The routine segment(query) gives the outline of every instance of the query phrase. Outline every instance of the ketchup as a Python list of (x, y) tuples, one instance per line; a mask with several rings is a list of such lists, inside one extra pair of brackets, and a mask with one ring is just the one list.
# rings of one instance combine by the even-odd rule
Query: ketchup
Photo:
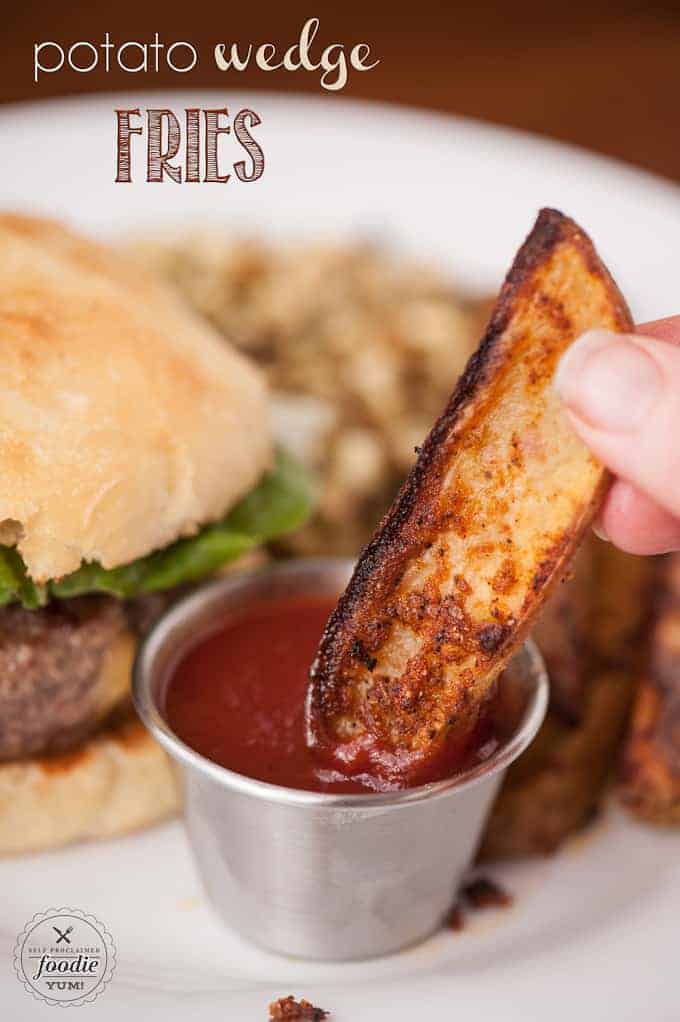
[(309, 668), (336, 600), (298, 598), (264, 604), (225, 619), (219, 628), (198, 641), (177, 664), (168, 686), (164, 711), (170, 727), (189, 746), (212, 761), (245, 776), (290, 788), (335, 793), (377, 792), (412, 786), (447, 777), (488, 757), (498, 744), (487, 722), (482, 723), (466, 753), (447, 754), (446, 750), (424, 769), (415, 763), (412, 770), (382, 769), (380, 754), (360, 761), (353, 757), (349, 773), (334, 762), (322, 761), (306, 743), (305, 704)]

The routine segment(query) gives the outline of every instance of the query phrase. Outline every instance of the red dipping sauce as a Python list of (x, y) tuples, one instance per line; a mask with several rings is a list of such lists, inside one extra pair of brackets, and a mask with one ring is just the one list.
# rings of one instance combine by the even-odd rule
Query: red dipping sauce
[(489, 757), (499, 745), (489, 721), (483, 722), (465, 750), (444, 749), (425, 769), (415, 762), (410, 769), (395, 771), (393, 764), (386, 764), (375, 748), (345, 765), (320, 760), (306, 742), (305, 705), (309, 669), (327, 621), (337, 601), (312, 597), (265, 603), (225, 619), (221, 628), (200, 639), (179, 661), (169, 682), (165, 702), (165, 716), (170, 727), (186, 744), (210, 760), (240, 774), (277, 785), (320, 792), (343, 793), (387, 791), (446, 778)]

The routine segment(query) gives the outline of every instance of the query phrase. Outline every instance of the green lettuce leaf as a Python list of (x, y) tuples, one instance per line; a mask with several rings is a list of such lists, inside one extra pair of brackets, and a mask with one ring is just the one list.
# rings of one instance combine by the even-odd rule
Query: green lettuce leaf
[(13, 547), (0, 546), (0, 606), (19, 600), (26, 608), (35, 609), (46, 604), (48, 597), (47, 586), (35, 584), (28, 576), (21, 556)]
[(39, 587), (27, 575), (23, 561), (16, 549), (0, 545), (0, 606), (17, 600), (30, 610), (44, 605), (50, 596), (66, 598), (93, 592), (102, 592), (125, 598), (172, 588), (177, 585), (199, 580), (250, 549), (300, 526), (310, 513), (313, 501), (310, 480), (300, 465), (288, 455), (279, 450), (273, 470), (266, 474), (255, 488), (220, 521), (206, 526), (194, 536), (183, 539), (126, 565), (108, 570), (95, 562), (86, 563), (69, 575)]

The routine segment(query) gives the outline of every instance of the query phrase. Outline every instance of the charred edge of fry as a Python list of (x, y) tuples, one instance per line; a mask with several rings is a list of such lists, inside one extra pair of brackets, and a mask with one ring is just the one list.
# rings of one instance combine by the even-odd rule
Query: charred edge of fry
[[(342, 665), (353, 641), (351, 625), (363, 599), (371, 593), (377, 599), (395, 585), (403, 571), (406, 549), (413, 558), (424, 550), (428, 542), (427, 529), (417, 547), (408, 526), (421, 507), (428, 507), (428, 499), (448, 456), (451, 439), (464, 424), (465, 412), (483, 390), (505, 355), (499, 349), (506, 328), (518, 304), (533, 285), (533, 275), (562, 243), (568, 242), (578, 248), (589, 271), (597, 276), (604, 285), (621, 330), (633, 329), (630, 312), (613, 279), (600, 260), (588, 236), (571, 220), (556, 210), (543, 209), (508, 273), (485, 334), (477, 350), (472, 356), (447, 405), (422, 447), (415, 465), (372, 539), (362, 553), (350, 582), (327, 625), (311, 673), (312, 684), (308, 718), (311, 738), (322, 741), (326, 730), (324, 721), (334, 713), (335, 686), (331, 680)], [(592, 500), (570, 532), (561, 537), (549, 559), (545, 560), (533, 588), (547, 596), (560, 579), (566, 565), (596, 513), (610, 482), (605, 472)], [(499, 660), (499, 670), (526, 636), (540, 607), (536, 600), (536, 607), (526, 607), (526, 617), (518, 627), (509, 629), (494, 651)]]

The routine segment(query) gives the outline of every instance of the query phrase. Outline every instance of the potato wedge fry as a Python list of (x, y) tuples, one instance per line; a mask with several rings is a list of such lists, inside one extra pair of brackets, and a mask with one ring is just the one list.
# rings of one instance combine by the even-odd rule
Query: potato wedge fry
[(623, 751), (619, 790), (622, 801), (632, 814), (641, 819), (660, 824), (680, 824), (680, 554), (671, 554), (664, 558), (659, 566), (646, 659), (634, 705), (630, 730)]
[(486, 334), (420, 452), (415, 466), (359, 561), (352, 578), (326, 628), (311, 674), (308, 708), (309, 741), (320, 749), (372, 745), (388, 755), (426, 759), (437, 751), (446, 735), (462, 741), (471, 733), (500, 670), (523, 639), (555, 583), (559, 581), (604, 495), (608, 475), (571, 430), (551, 382), (558, 360), (573, 339), (587, 329), (601, 327), (622, 331), (633, 328), (628, 308), (589, 239), (575, 223), (554, 210), (543, 210), (507, 277)]
[[(533, 743), (509, 769), (487, 823), (480, 856), (492, 860), (550, 853), (593, 819), (601, 805), (618, 756), (644, 652), (647, 612), (653, 572), (652, 560), (626, 554), (590, 535), (579, 549), (580, 570), (547, 603), (532, 634), (544, 655), (551, 684), (550, 707), (545, 721)], [(590, 592), (583, 593), (584, 577), (590, 576)], [(582, 620), (583, 605), (588, 608), (587, 622)]]

